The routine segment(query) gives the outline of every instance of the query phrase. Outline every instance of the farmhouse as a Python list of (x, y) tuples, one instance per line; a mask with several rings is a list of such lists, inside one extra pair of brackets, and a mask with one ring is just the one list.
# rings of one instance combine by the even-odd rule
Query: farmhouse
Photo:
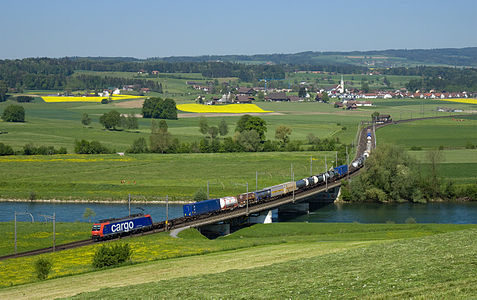
[(246, 95), (236, 95), (235, 99), (235, 103), (242, 103), (240, 104), (247, 103), (252, 103), (252, 101), (256, 100), (253, 97)]
[(256, 92), (253, 88), (241, 87), (240, 86), (237, 90), (237, 94), (242, 95), (254, 95)]
[(285, 92), (280, 92), (276, 93), (271, 93), (265, 97), (266, 100), (271, 101), (287, 101), (289, 100)]

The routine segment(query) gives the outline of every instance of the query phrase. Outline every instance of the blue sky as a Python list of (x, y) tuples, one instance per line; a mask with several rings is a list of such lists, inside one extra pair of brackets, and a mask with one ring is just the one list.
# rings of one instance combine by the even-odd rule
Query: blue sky
[(2, 15), (0, 19), (0, 58), (87, 56), (129, 56), (141, 58), (185, 55), (226, 54), (251, 54), (292, 53), (306, 51), (332, 51), (466, 47), (477, 46), (477, 0), (434, 1), (418, 0), (307, 1), (303, 0), (287, 1), (248, 1), (205, 0), (197, 1), (165, 1), (139, 0), (135, 1), (109, 0), (54, 1), (0, 0)]

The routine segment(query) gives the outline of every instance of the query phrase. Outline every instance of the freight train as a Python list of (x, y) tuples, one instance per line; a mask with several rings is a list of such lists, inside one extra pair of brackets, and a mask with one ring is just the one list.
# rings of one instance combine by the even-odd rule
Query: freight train
[(235, 196), (230, 196), (221, 198), (213, 199), (187, 204), (183, 206), (183, 213), (184, 217), (193, 218), (203, 214), (213, 214), (221, 211), (239, 208), (273, 200), (279, 197), (301, 192), (322, 185), (326, 184), (326, 182), (333, 182), (346, 176), (348, 172), (352, 172), (362, 167), (367, 156), (364, 154), (352, 162), (351, 166), (344, 165), (331, 169), (324, 173), (294, 181), (268, 187), (260, 190), (242, 194)]
[(102, 220), (94, 224), (92, 230), (92, 239), (96, 241), (117, 237), (128, 234), (151, 230), (157, 227), (160, 229), (169, 228), (175, 224), (179, 224), (208, 215), (216, 214), (222, 211), (231, 210), (274, 200), (280, 197), (288, 196), (294, 193), (298, 193), (339, 180), (363, 167), (365, 160), (369, 155), (372, 148), (372, 141), (371, 130), (367, 129), (366, 148), (362, 155), (358, 157), (349, 165), (342, 165), (323, 173), (298, 180), (284, 183), (272, 186), (256, 191), (245, 193), (235, 196), (230, 196), (187, 204), (183, 206), (183, 217), (171, 220), (154, 224), (150, 215), (144, 215), (140, 214), (118, 219), (112, 219)]

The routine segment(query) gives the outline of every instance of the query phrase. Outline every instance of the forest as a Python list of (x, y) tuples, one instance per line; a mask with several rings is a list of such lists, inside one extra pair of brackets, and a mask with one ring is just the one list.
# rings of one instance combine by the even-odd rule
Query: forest
[[(255, 82), (259, 80), (276, 80), (285, 79), (287, 73), (298, 71), (317, 71), (341, 74), (365, 74), (372, 70), (368, 68), (349, 64), (252, 64), (214, 61), (174, 61), (170, 62), (157, 59), (148, 59), (144, 60), (129, 58), (92, 58), (67, 57), (63, 58), (31, 58), (12, 60), (0, 60), (0, 82), (10, 88), (19, 90), (26, 89), (54, 90), (61, 89), (100, 89), (112, 86), (131, 85), (139, 85), (158, 92), (162, 92), (162, 85), (151, 79), (152, 75), (145, 79), (79, 74), (73, 74), (79, 70), (88, 71), (144, 72), (151, 74), (153, 70), (162, 73), (199, 73), (208, 78), (238, 77), (242, 82)], [(406, 87), (411, 91), (419, 90), (424, 91), (431, 90), (451, 92), (456, 91), (477, 91), (477, 68), (462, 68), (438, 66), (417, 66), (415, 67), (373, 68), (373, 72), (388, 75), (411, 75), (418, 76), (422, 78), (409, 81)]]

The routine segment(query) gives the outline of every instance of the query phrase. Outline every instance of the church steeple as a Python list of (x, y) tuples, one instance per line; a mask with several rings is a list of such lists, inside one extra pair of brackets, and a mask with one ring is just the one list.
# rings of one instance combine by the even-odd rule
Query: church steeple
[(340, 93), (343, 94), (345, 90), (344, 87), (344, 82), (343, 75), (341, 75), (341, 80), (339, 90)]

